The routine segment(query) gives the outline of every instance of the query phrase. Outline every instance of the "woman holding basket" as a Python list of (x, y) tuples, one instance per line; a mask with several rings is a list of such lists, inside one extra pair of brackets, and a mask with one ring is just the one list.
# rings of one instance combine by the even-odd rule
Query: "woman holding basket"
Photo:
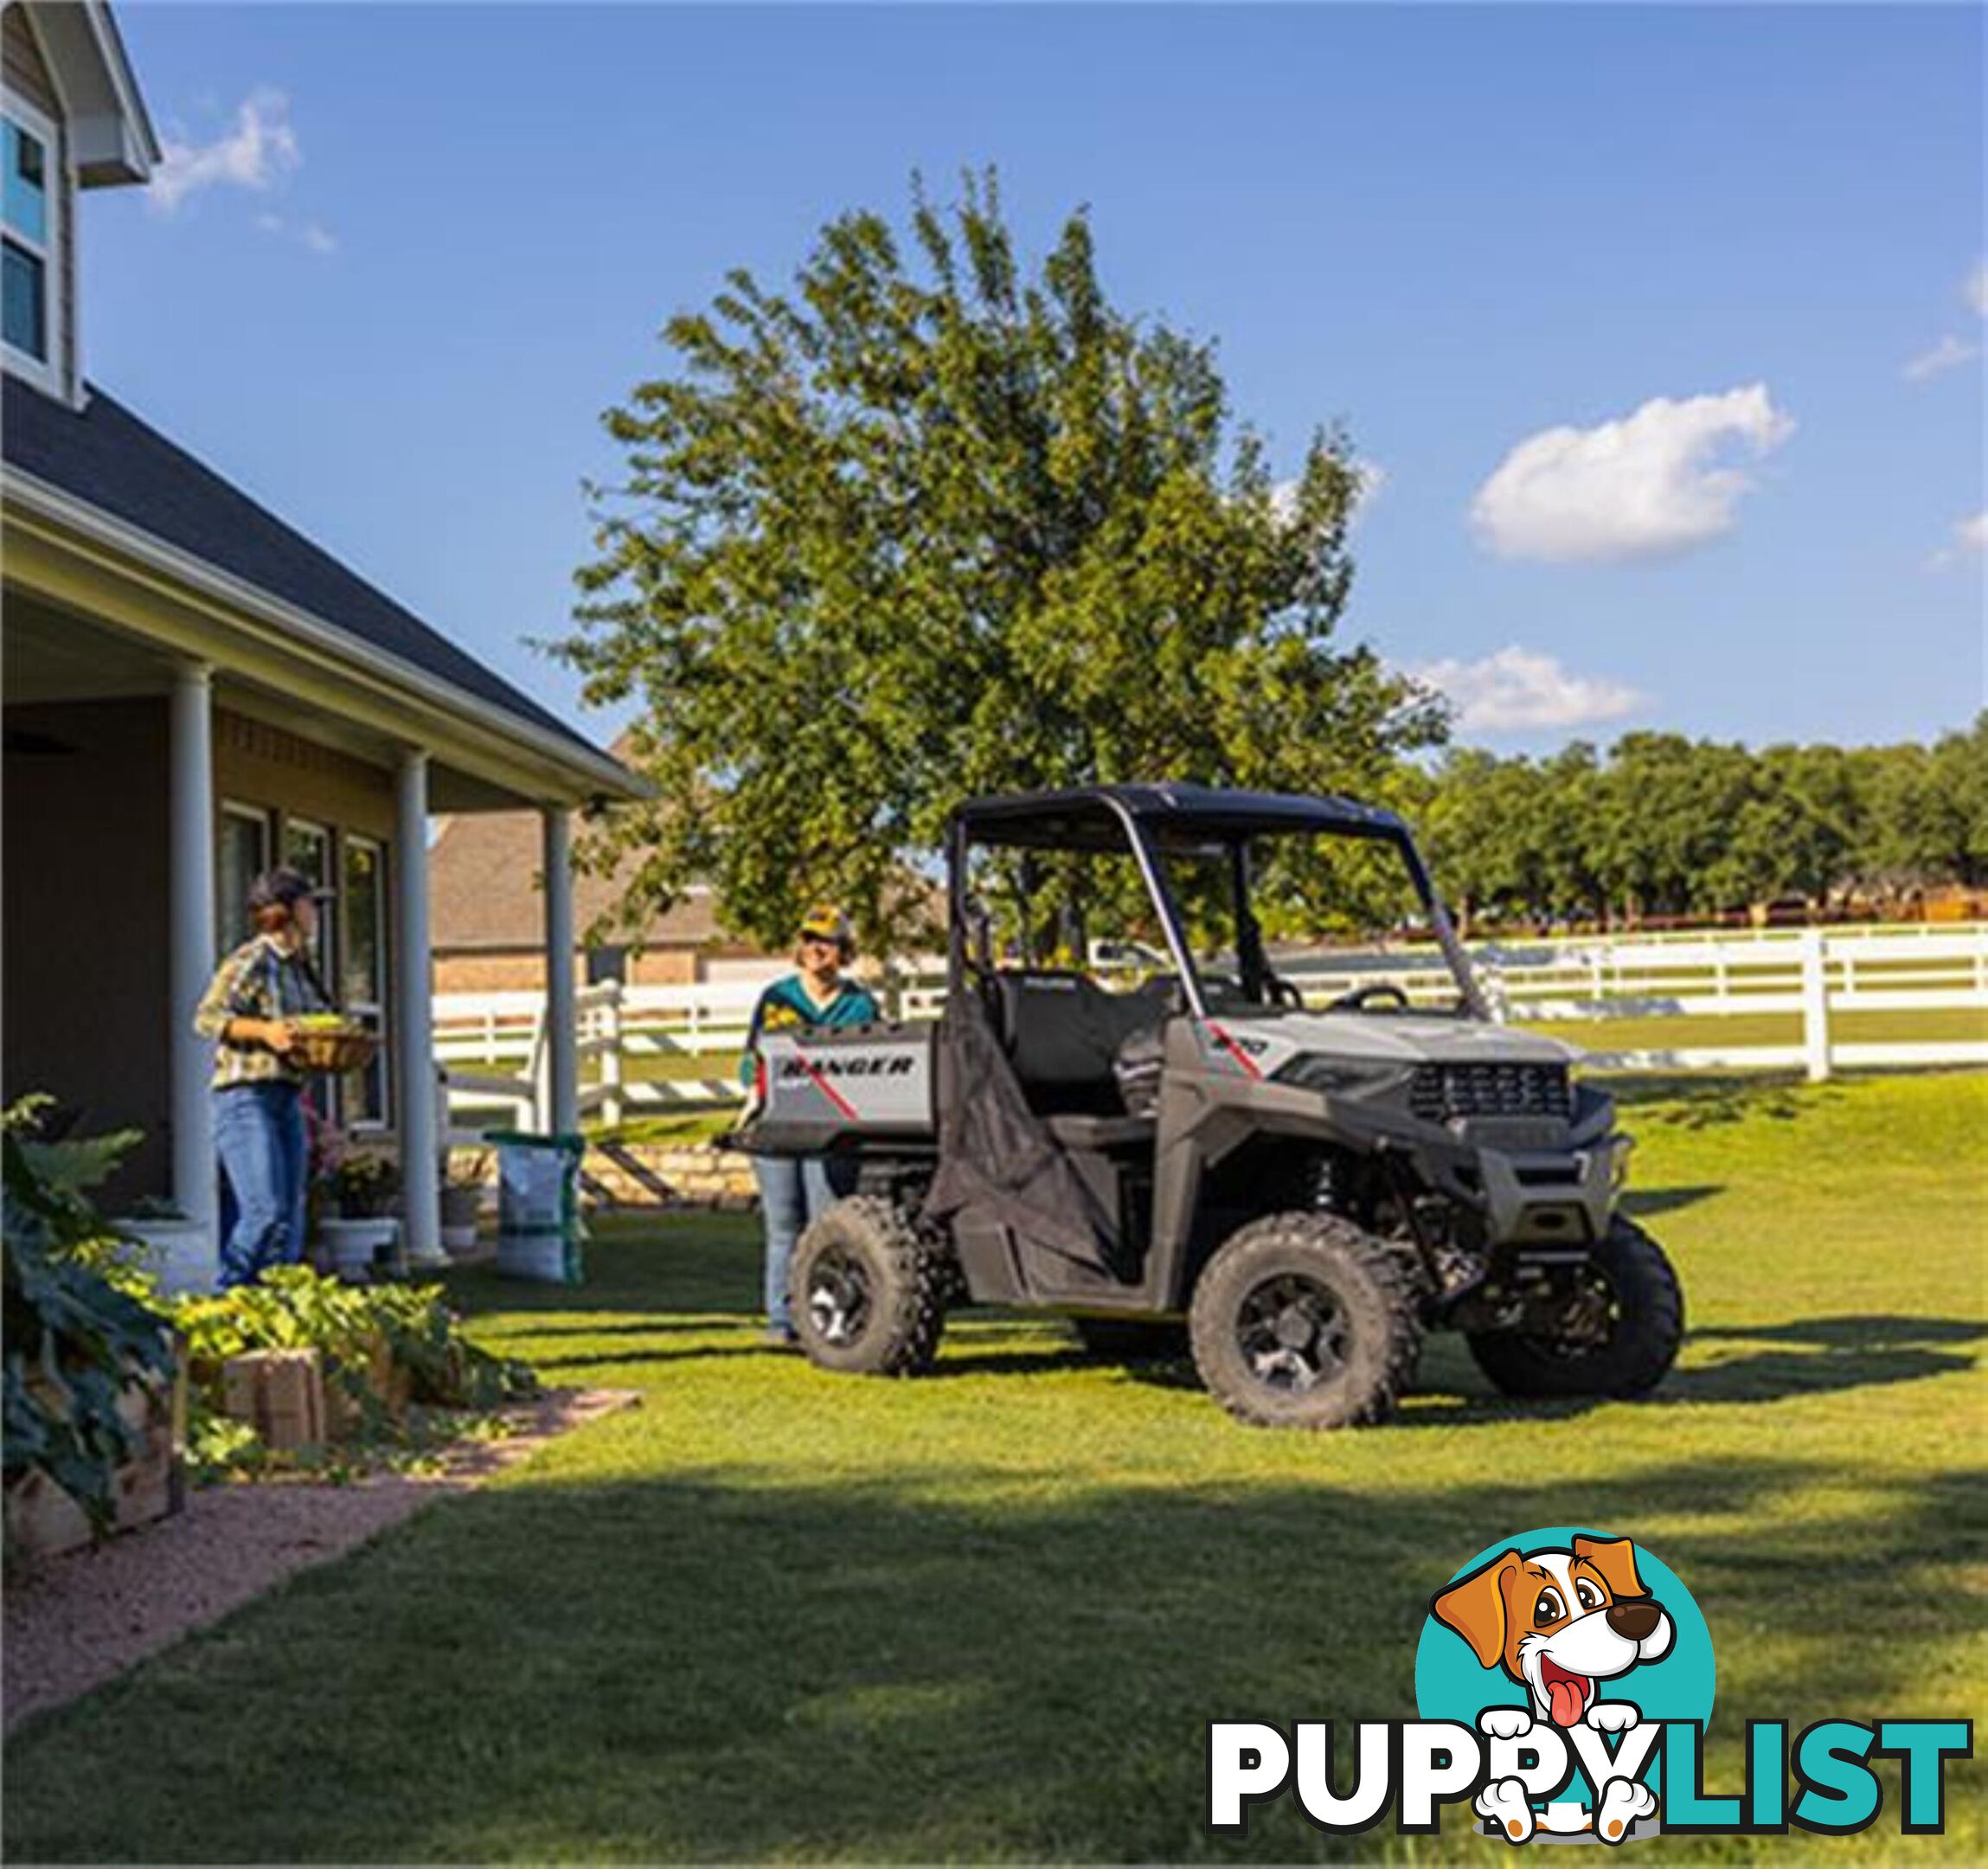
[(300, 1261), (305, 1245), (308, 1159), (302, 1070), (297, 1058), (300, 1020), (333, 1010), (310, 956), (322, 892), (294, 868), (277, 868), (257, 877), (247, 899), (257, 933), (222, 960), (196, 1013), (195, 1030), (217, 1042), (213, 1080), (215, 1137), (222, 1179), (220, 1284), (223, 1289), (255, 1281), (265, 1269)]

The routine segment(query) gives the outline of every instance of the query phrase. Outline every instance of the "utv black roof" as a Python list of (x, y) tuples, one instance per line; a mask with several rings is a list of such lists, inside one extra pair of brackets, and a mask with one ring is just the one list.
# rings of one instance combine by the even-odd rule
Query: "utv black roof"
[(1293, 795), (1162, 782), (1089, 787), (1055, 792), (985, 797), (967, 802), (955, 813), (955, 824), (974, 843), (1013, 847), (1069, 849), (1121, 847), (1127, 823), (1136, 821), (1160, 846), (1309, 832), (1406, 839), (1406, 827), (1395, 813), (1341, 798)]

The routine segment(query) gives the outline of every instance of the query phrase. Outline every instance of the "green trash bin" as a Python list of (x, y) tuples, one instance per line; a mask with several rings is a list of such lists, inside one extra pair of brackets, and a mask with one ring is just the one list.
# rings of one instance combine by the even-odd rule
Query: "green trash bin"
[(487, 1131), (484, 1139), (496, 1148), (500, 1199), (496, 1270), (501, 1275), (574, 1287), (583, 1281), (581, 1250), (584, 1230), (578, 1198), (579, 1172), (586, 1140), (578, 1134), (534, 1134), (516, 1131)]

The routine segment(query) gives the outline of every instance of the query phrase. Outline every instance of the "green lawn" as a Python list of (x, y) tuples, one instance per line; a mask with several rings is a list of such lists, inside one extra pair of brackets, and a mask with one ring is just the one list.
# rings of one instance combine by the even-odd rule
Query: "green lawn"
[[(1210, 1717), (1376, 1718), (1412, 1712), (1413, 1647), (1430, 1591), (1493, 1538), (1544, 1524), (1588, 1522), (1635, 1536), (1683, 1576), (1710, 1622), (1721, 1668), (1707, 1784), (1735, 1787), (1745, 1718), (1981, 1712), (1981, 1457), (1987, 1075), (1848, 1081), (1815, 1089), (1701, 1082), (1638, 1104), (1637, 1205), (1681, 1264), (1693, 1333), (1677, 1374), (1648, 1403), (1523, 1409), (1493, 1399), (1453, 1343), (1439, 1342), (1398, 1424), (1320, 1439), (1244, 1430), (1178, 1379), (1081, 1362), (1053, 1329), (995, 1319), (957, 1320), (934, 1378), (900, 1384), (829, 1378), (756, 1343), (753, 1224), (695, 1218), (612, 1227), (593, 1250), (593, 1283), (569, 1294), (459, 1278), (488, 1340), (535, 1358), (551, 1381), (640, 1386), (645, 1404), (564, 1441), (477, 1494), (452, 1500), (29, 1731), (8, 1750), (5, 1848), (12, 1859), (286, 1860), (858, 1858), (1491, 1859), (1451, 1814), (1447, 1845), (1322, 1836), (1278, 1805), (1241, 1845), (1201, 1834), (1202, 1731)], [(1877, 1827), (1860, 1839), (1665, 1840), (1661, 1858), (1979, 1859), (1982, 1774), (1954, 1776), (1945, 1841), (1900, 1841), (1894, 1779)]]

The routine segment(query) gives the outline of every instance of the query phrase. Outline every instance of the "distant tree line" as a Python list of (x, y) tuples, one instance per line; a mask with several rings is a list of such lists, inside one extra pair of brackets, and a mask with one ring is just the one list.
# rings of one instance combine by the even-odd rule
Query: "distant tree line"
[(1844, 748), (1829, 745), (1744, 747), (1651, 731), (1626, 735), (1606, 755), (1581, 742), (1543, 759), (1452, 748), (1433, 771), (1408, 780), (1407, 805), (1425, 839), (1445, 890), (1460, 915), (1474, 922), (1634, 923), (1671, 918), (1728, 915), (1796, 898), (1819, 910), (1859, 902), (1895, 910), (1928, 890), (1988, 885), (1988, 711), (1966, 729), (1924, 744)]

